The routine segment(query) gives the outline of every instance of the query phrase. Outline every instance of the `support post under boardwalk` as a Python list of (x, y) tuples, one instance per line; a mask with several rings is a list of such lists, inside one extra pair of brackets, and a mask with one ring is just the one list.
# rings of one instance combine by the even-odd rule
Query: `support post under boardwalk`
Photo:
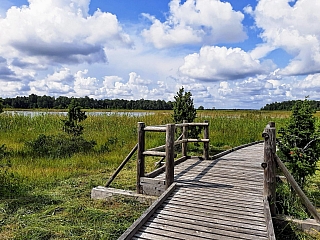
[(145, 157), (143, 153), (145, 149), (145, 133), (144, 129), (145, 127), (145, 123), (141, 122), (139, 122), (138, 125), (138, 143), (137, 162), (137, 171), (136, 188), (137, 194), (142, 193), (142, 189), (140, 183), (140, 178), (143, 177), (144, 177), (145, 169)]
[[(203, 151), (204, 159), (207, 160), (209, 159), (209, 142), (204, 142), (204, 146)], [(209, 139), (209, 125), (205, 126), (204, 127), (204, 139)], [(208, 123), (208, 120), (205, 120), (205, 123)]]
[[(182, 131), (183, 136), (182, 138), (183, 140), (187, 140), (188, 138), (188, 126), (183, 126), (183, 133)], [(187, 142), (183, 142), (185, 143), (182, 143), (182, 156), (187, 156)], [(187, 122), (187, 120), (183, 120), (183, 124), (186, 124)]]
[(264, 195), (267, 196), (270, 205), (270, 209), (271, 215), (273, 218), (276, 214), (275, 202), (276, 200), (276, 166), (275, 162), (276, 146), (276, 132), (275, 123), (273, 122), (269, 122), (269, 123), (264, 130), (263, 134), (262, 135), (264, 138), (264, 161), (265, 165), (264, 172)]
[(175, 128), (175, 124), (167, 124), (166, 127), (166, 188), (167, 190), (174, 181), (174, 140)]

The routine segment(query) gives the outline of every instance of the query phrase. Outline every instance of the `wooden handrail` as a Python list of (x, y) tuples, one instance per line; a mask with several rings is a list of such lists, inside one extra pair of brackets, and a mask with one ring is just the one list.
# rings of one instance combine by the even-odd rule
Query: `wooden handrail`
[(276, 154), (275, 159), (276, 161), (280, 169), (281, 169), (287, 180), (298, 195), (302, 201), (305, 206), (313, 217), (319, 222), (320, 222), (320, 216), (316, 209), (305, 194), (304, 193), (295, 180), (286, 167), (277, 155)]
[(270, 206), (270, 211), (273, 218), (276, 212), (275, 211), (275, 201), (276, 197), (275, 193), (276, 163), (285, 176), (287, 180), (291, 186), (298, 195), (304, 205), (308, 210), (311, 215), (315, 218), (317, 222), (320, 222), (320, 216), (316, 209), (304, 193), (288, 170), (276, 153), (276, 131), (274, 122), (270, 122), (266, 127), (262, 135), (265, 139), (264, 144), (264, 163), (261, 165), (264, 169), (264, 194), (268, 199)]

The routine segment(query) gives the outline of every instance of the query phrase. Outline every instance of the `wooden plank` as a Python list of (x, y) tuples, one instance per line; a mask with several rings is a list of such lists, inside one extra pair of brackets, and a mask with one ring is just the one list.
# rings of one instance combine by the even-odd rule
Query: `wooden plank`
[(204, 232), (192, 229), (185, 229), (180, 227), (174, 226), (172, 226), (165, 224), (152, 223), (152, 227), (151, 225), (147, 225), (147, 227), (142, 227), (143, 233), (142, 237), (143, 236), (151, 237), (147, 239), (153, 240), (153, 233), (156, 232), (160, 235), (164, 237), (164, 239), (167, 239), (168, 237), (172, 239), (181, 239), (186, 240), (193, 239), (191, 240), (202, 239), (220, 239), (229, 240), (233, 240), (236, 238), (229, 237), (225, 235)]
[(222, 202), (217, 202), (213, 204), (209, 205), (202, 201), (194, 201), (188, 200), (190, 201), (185, 201), (185, 199), (176, 198), (172, 198), (167, 200), (169, 204), (184, 204), (189, 207), (193, 207), (213, 209), (219, 209), (220, 212), (223, 208), (223, 211), (231, 211), (236, 214), (244, 214), (244, 213), (251, 216), (256, 216), (264, 218), (263, 207), (262, 205), (259, 210), (252, 208), (248, 208), (243, 206), (235, 205), (228, 205)]
[(263, 209), (261, 202), (250, 202), (242, 201), (244, 200), (239, 198), (237, 199), (230, 199), (227, 195), (218, 197), (212, 197), (195, 195), (191, 195), (175, 194), (175, 195), (172, 199), (178, 198), (179, 199), (190, 202), (191, 201), (200, 201), (207, 204), (214, 204), (219, 203), (217, 204), (234, 205), (241, 205), (241, 206), (250, 208), (255, 209)]
[[(254, 170), (259, 172), (254, 172), (254, 174), (263, 174), (263, 169), (261, 168), (261, 164), (260, 160), (256, 166), (255, 166), (251, 164), (249, 165), (240, 164), (236, 163), (231, 163), (235, 166), (230, 165), (230, 163), (226, 163), (222, 162), (217, 163), (208, 161), (203, 161), (200, 160), (196, 161), (188, 161), (184, 164), (183, 165), (179, 165), (176, 167), (177, 171), (178, 172), (187, 168), (193, 171), (200, 171), (206, 168), (211, 164), (212, 166), (211, 168), (215, 170), (220, 170), (225, 171), (232, 170), (241, 171), (248, 174)], [(261, 171), (259, 171), (260, 168)]]
[(259, 218), (263, 218), (264, 220), (264, 215), (263, 211), (258, 212), (244, 211), (244, 209), (234, 208), (229, 207), (225, 206), (226, 207), (222, 208), (218, 206), (209, 206), (199, 203), (193, 203), (185, 202), (177, 200), (166, 200), (165, 203), (168, 204), (172, 205), (176, 205), (180, 206), (183, 205), (187, 207), (197, 208), (205, 210), (212, 210), (220, 212), (224, 212), (229, 213), (231, 210), (234, 215), (240, 214), (244, 214), (245, 212), (246, 216), (247, 216)]
[(175, 189), (176, 188), (176, 184), (174, 183), (154, 202), (141, 216), (141, 217), (134, 222), (118, 239), (119, 240), (127, 240), (131, 239), (138, 230), (153, 214), (156, 210), (167, 198)]
[[(251, 181), (250, 179), (241, 177), (225, 175), (226, 176), (221, 175), (209, 174), (201, 175), (203, 174), (197, 174), (194, 176), (195, 175), (188, 176), (190, 175), (185, 175), (183, 178), (181, 177), (177, 179), (181, 180), (181, 181), (185, 179), (187, 180), (188, 178), (191, 180), (196, 181), (200, 183), (203, 181), (204, 183), (207, 179), (208, 180), (214, 183), (218, 183), (220, 182), (227, 185), (232, 184), (240, 185), (243, 184), (253, 187), (253, 186), (257, 186), (257, 188), (261, 188), (263, 186), (262, 184), (262, 180), (259, 184), (259, 181)], [(255, 180), (261, 180), (263, 179), (259, 178)], [(196, 180), (201, 179), (198, 181)]]
[(151, 223), (150, 221), (150, 223), (151, 227), (153, 224), (160, 224), (173, 226), (178, 227), (180, 227), (182, 232), (188, 230), (195, 230), (199, 232), (209, 233), (213, 234), (217, 234), (241, 239), (246, 239), (251, 240), (253, 239), (258, 240), (260, 239), (267, 240), (266, 232), (265, 234), (264, 232), (265, 236), (257, 235), (253, 233), (249, 233), (237, 232), (231, 229), (226, 230), (217, 228), (219, 226), (215, 226), (201, 222), (197, 222), (197, 224), (196, 225), (195, 221), (190, 221), (186, 219), (178, 219), (181, 221), (171, 221), (169, 222), (170, 219), (176, 219), (176, 218), (172, 216), (167, 218), (163, 216), (160, 217), (162, 218), (153, 218)]
[(199, 187), (204, 186), (202, 187), (213, 188), (223, 188), (227, 190), (227, 189), (236, 188), (244, 190), (244, 191), (259, 192), (259, 188), (255, 187), (251, 187), (250, 185), (240, 185), (236, 186), (232, 185), (228, 185), (220, 183), (201, 182), (194, 182), (186, 180), (177, 180), (180, 186), (187, 186), (191, 188), (195, 186)]
[(188, 196), (193, 198), (194, 199), (198, 199), (206, 201), (206, 200), (211, 202), (220, 201), (231, 203), (236, 203), (252, 206), (261, 206), (261, 198), (258, 198), (255, 200), (250, 199), (250, 197), (245, 200), (247, 201), (243, 201), (242, 197), (246, 194), (240, 194), (236, 195), (236, 196), (224, 193), (223, 194), (219, 194), (209, 195), (204, 192), (199, 193), (195, 192), (191, 195), (189, 194), (191, 193), (178, 192), (174, 195), (177, 196), (181, 196), (182, 199), (184, 196)]
[(165, 209), (174, 211), (179, 210), (177, 211), (192, 212), (192, 214), (198, 214), (202, 215), (204, 214), (219, 218), (224, 218), (229, 219), (236, 222), (244, 222), (253, 225), (257, 225), (264, 226), (266, 225), (265, 218), (261, 217), (256, 217), (248, 216), (244, 214), (240, 215), (235, 215), (229, 212), (216, 211), (215, 209), (207, 210), (209, 209), (194, 208), (194, 209), (187, 207), (183, 205), (167, 205), (166, 204)]
[(233, 215), (229, 214), (221, 214), (213, 212), (203, 211), (202, 211), (198, 209), (193, 209), (181, 207), (171, 206), (167, 206), (161, 207), (157, 210), (162, 211), (167, 211), (171, 212), (172, 215), (176, 215), (174, 214), (179, 213), (188, 214), (194, 216), (206, 216), (212, 218), (212, 219), (223, 220), (230, 222), (230, 224), (245, 224), (247, 228), (254, 228), (259, 227), (266, 228), (266, 224), (265, 220), (261, 217), (258, 222), (257, 219), (254, 219), (242, 217), (233, 217)]
[(179, 238), (176, 236), (172, 236), (172, 234), (157, 232), (153, 229), (149, 229), (148, 231), (145, 227), (142, 227), (140, 231), (135, 235), (134, 239), (141, 239), (158, 240), (174, 240), (176, 239), (181, 240), (185, 240), (185, 238)]
[[(257, 192), (257, 190), (251, 191), (248, 190), (250, 189), (243, 189), (239, 187), (237, 189), (236, 187), (232, 188), (211, 188), (205, 187), (201, 185), (199, 186), (194, 185), (191, 187), (190, 188), (195, 191), (195, 195), (198, 191), (207, 191), (208, 193), (208, 195), (212, 193), (213, 194), (220, 197), (227, 196), (225, 195), (236, 197), (242, 199), (244, 195), (245, 196), (248, 198), (250, 198), (253, 200), (257, 200), (261, 201), (262, 195), (261, 197), (262, 191), (261, 189), (260, 192)], [(182, 185), (178, 183), (179, 187), (180, 186)], [(188, 185), (186, 186), (192, 186), (190, 185), (192, 184)], [(184, 186), (183, 183), (182, 186)]]
[(164, 209), (162, 210), (159, 209), (155, 212), (162, 216), (166, 215), (167, 216), (172, 216), (177, 217), (183, 219), (187, 219), (205, 222), (216, 225), (226, 226), (226, 228), (230, 227), (235, 228), (244, 229), (244, 231), (247, 230), (251, 232), (254, 231), (262, 232), (266, 230), (266, 226), (265, 225), (261, 226), (262, 225), (258, 226), (257, 225), (253, 226), (244, 222), (241, 223), (233, 221), (230, 221), (230, 219), (225, 219), (217, 218), (213, 216), (209, 215), (202, 215), (192, 214), (192, 212), (185, 212), (173, 211)]

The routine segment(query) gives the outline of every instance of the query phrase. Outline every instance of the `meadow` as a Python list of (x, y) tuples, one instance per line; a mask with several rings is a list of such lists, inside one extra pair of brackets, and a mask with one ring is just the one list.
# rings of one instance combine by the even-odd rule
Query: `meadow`
[[(148, 206), (125, 198), (119, 198), (103, 201), (90, 199), (90, 192), (93, 187), (105, 184), (113, 172), (135, 145), (137, 141), (137, 122), (145, 122), (146, 126), (155, 125), (160, 125), (172, 122), (171, 111), (154, 111), (144, 116), (136, 116), (115, 114), (110, 116), (90, 116), (83, 122), (84, 130), (83, 137), (88, 140), (94, 140), (97, 144), (94, 151), (87, 153), (79, 153), (69, 157), (53, 159), (35, 157), (25, 152), (25, 144), (41, 134), (56, 135), (61, 132), (63, 116), (45, 114), (33, 117), (14, 115), (0, 114), (0, 146), (4, 143), (9, 154), (10, 167), (6, 167), (7, 175), (13, 176), (13, 183), (16, 189), (10, 197), (0, 197), (0, 239), (117, 239)], [(212, 155), (216, 152), (254, 141), (262, 140), (261, 134), (268, 121), (275, 121), (277, 128), (284, 126), (290, 113), (278, 111), (269, 112), (265, 111), (204, 110), (198, 112), (197, 122), (202, 122), (206, 120), (210, 121), (210, 146)], [(111, 185), (111, 187), (135, 190), (135, 162), (136, 156), (134, 156)], [(161, 133), (148, 133), (146, 137), (146, 148), (153, 147), (164, 144), (165, 136)], [(147, 161), (148, 165), (146, 171), (151, 171), (155, 168), (154, 164), (158, 159), (150, 157)], [(319, 171), (313, 186), (317, 192), (320, 187)], [(197, 146), (192, 146), (193, 154), (197, 154)]]

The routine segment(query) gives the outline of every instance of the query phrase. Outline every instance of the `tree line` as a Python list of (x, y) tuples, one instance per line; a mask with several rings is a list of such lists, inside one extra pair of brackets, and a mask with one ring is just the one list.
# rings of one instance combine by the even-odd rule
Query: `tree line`
[(89, 109), (116, 109), (139, 110), (173, 110), (173, 103), (170, 101), (167, 102), (163, 100), (147, 100), (143, 99), (137, 100), (111, 99), (97, 99), (89, 98), (88, 96), (77, 98), (62, 96), (56, 98), (51, 96), (37, 96), (36, 94), (32, 94), (28, 96), (18, 96), (14, 98), (6, 98), (2, 99), (2, 104), (4, 108), (36, 109), (67, 109), (73, 98), (82, 108)]
[[(291, 101), (276, 102), (268, 104), (261, 108), (261, 110), (284, 110), (291, 111), (294, 105), (298, 102), (302, 100), (289, 100)], [(311, 108), (317, 111), (319, 111), (320, 109), (320, 101), (310, 100), (309, 99), (309, 103), (311, 107)]]

